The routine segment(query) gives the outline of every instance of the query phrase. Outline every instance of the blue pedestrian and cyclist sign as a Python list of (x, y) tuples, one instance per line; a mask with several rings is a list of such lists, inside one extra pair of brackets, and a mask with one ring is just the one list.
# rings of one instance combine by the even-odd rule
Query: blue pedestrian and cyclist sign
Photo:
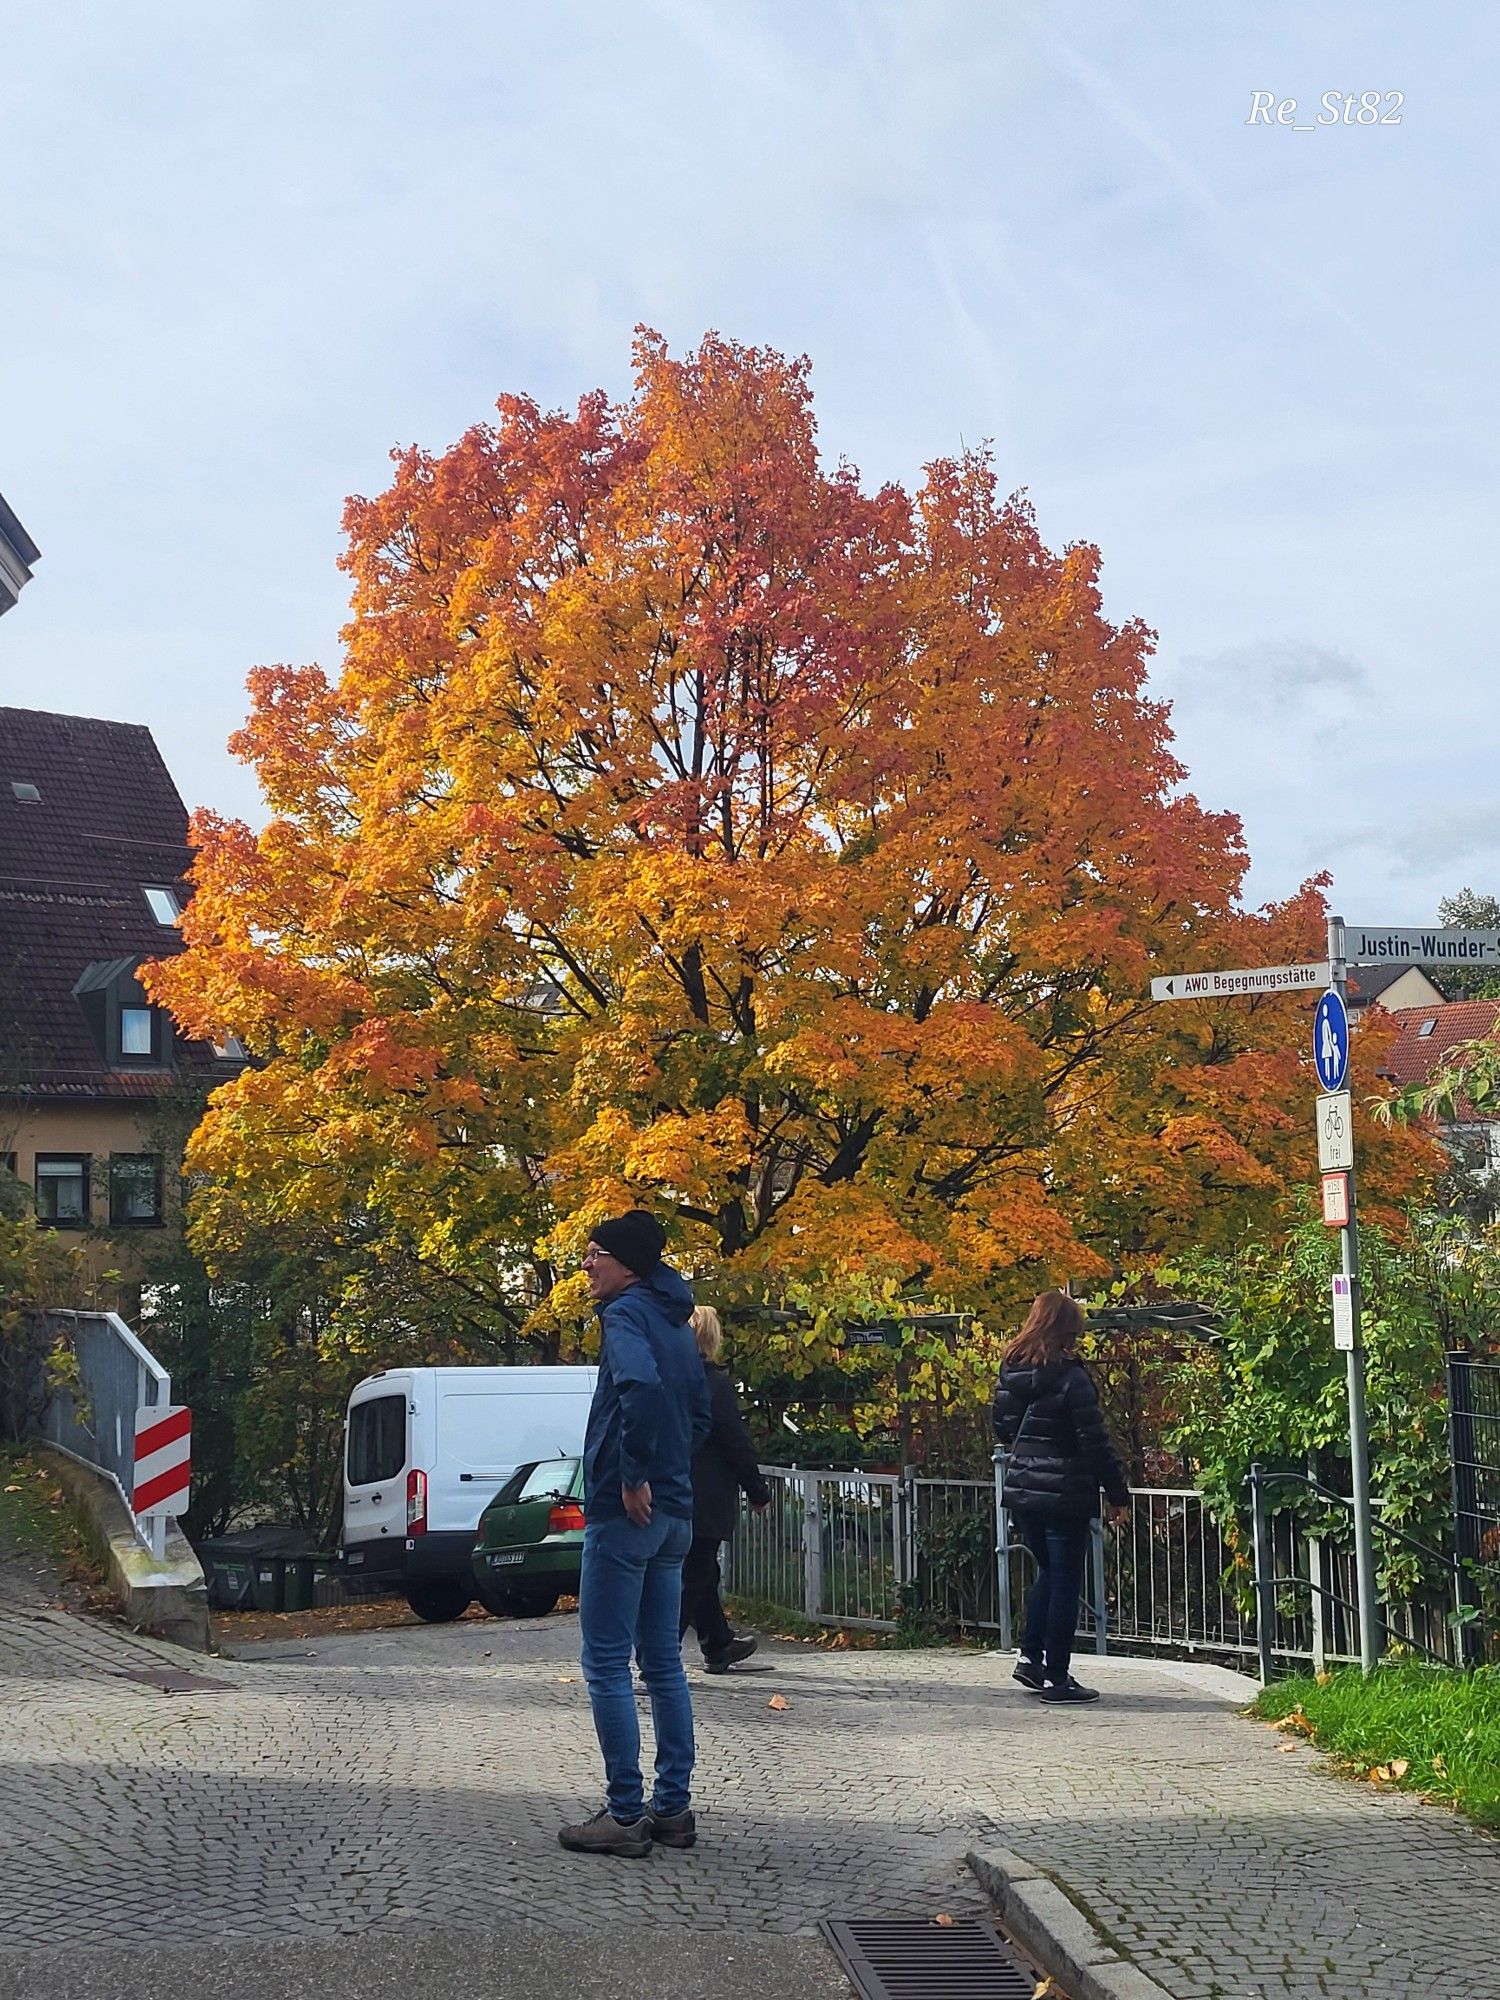
[(1337, 990), (1331, 988), (1321, 996), (1314, 1019), (1313, 1052), (1320, 1084), (1324, 1093), (1342, 1090), (1347, 1074), (1349, 1043), (1349, 1028), (1344, 1000)]

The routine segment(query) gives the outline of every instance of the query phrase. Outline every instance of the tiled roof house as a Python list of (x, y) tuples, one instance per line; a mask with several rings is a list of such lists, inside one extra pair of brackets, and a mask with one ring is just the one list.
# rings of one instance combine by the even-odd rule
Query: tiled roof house
[(40, 551), (2, 495), (0, 495), (0, 616), (14, 606), (24, 585), (30, 580), (33, 565), (40, 559)]
[(126, 1228), (163, 1222), (171, 1193), (151, 1134), (160, 1098), (186, 1073), (208, 1080), (239, 1065), (226, 1054), (178, 1037), (166, 1012), (152, 1006), (135, 975), (141, 963), (181, 948), (176, 926), (190, 857), (185, 809), (147, 727), (16, 708), (0, 708), (0, 1157), (34, 1190), (38, 1220), (54, 1226)]
[[(1382, 1057), (1381, 1069), (1399, 1088), (1424, 1083), (1448, 1063), (1451, 1051), (1464, 1044), (1486, 1039), (1500, 1031), (1500, 999), (1478, 999), (1396, 1010), (1391, 1016), (1398, 1032)], [(1459, 1116), (1446, 1135), (1454, 1149), (1469, 1155), (1484, 1154), (1484, 1158), (1472, 1158), (1472, 1164), (1486, 1171), (1500, 1171), (1500, 1120), (1480, 1117), (1462, 1097), (1456, 1105)]]

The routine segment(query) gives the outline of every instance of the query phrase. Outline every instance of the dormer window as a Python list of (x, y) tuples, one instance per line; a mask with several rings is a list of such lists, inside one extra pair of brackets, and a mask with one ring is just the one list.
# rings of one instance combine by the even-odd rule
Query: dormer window
[(161, 1008), (153, 1006), (135, 975), (140, 959), (125, 959), (91, 963), (74, 989), (100, 1055), (111, 1069), (172, 1066), (174, 1043), (170, 1018)]
[(182, 914), (182, 905), (177, 891), (172, 887), (160, 885), (143, 885), (142, 893), (156, 922), (163, 926), (174, 926)]
[(151, 1061), (155, 1055), (155, 1010), (148, 1006), (127, 1005), (120, 1007), (120, 1054), (123, 1059)]

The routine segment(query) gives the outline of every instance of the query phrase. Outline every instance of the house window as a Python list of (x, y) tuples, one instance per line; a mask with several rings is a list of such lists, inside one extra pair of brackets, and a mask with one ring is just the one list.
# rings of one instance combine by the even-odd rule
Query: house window
[(41, 797), (40, 792), (35, 784), (27, 781), (11, 781), (11, 788), (14, 799), (22, 803), (39, 803)]
[(120, 1050), (122, 1059), (153, 1060), (156, 1054), (155, 1010), (149, 1006), (123, 1005), (120, 1010)]
[(1418, 1030), (1419, 1038), (1428, 1038), (1434, 1033), (1437, 1023), (1435, 1017), (1422, 1022)]
[(182, 912), (182, 904), (178, 892), (170, 886), (156, 885), (144, 885), (142, 891), (151, 913), (158, 924), (165, 926), (175, 925)]
[(35, 1161), (35, 1204), (37, 1219), (44, 1224), (62, 1227), (82, 1227), (89, 1220), (89, 1156), (85, 1154), (37, 1154)]
[(160, 1224), (163, 1220), (161, 1155), (156, 1154), (114, 1154), (110, 1162), (110, 1222), (116, 1226)]

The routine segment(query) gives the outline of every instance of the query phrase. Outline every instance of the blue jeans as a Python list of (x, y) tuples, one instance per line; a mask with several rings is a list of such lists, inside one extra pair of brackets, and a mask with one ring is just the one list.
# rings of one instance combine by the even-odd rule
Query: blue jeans
[(1090, 1542), (1090, 1520), (1017, 1511), (1014, 1518), (1025, 1543), (1037, 1562), (1038, 1574), (1027, 1596), (1025, 1625), (1020, 1646), (1021, 1657), (1042, 1663), (1046, 1681), (1060, 1683), (1067, 1680), (1078, 1619), (1079, 1600)]
[(675, 1815), (688, 1809), (694, 1758), (693, 1720), (679, 1637), (682, 1565), (692, 1539), (691, 1522), (656, 1512), (647, 1527), (637, 1527), (626, 1518), (589, 1522), (585, 1528), (580, 1595), (581, 1661), (606, 1772), (608, 1809), (617, 1822), (638, 1822), (644, 1810), (639, 1724), (630, 1671), (633, 1647), (650, 1696), (656, 1745), (654, 1807), (662, 1815)]

